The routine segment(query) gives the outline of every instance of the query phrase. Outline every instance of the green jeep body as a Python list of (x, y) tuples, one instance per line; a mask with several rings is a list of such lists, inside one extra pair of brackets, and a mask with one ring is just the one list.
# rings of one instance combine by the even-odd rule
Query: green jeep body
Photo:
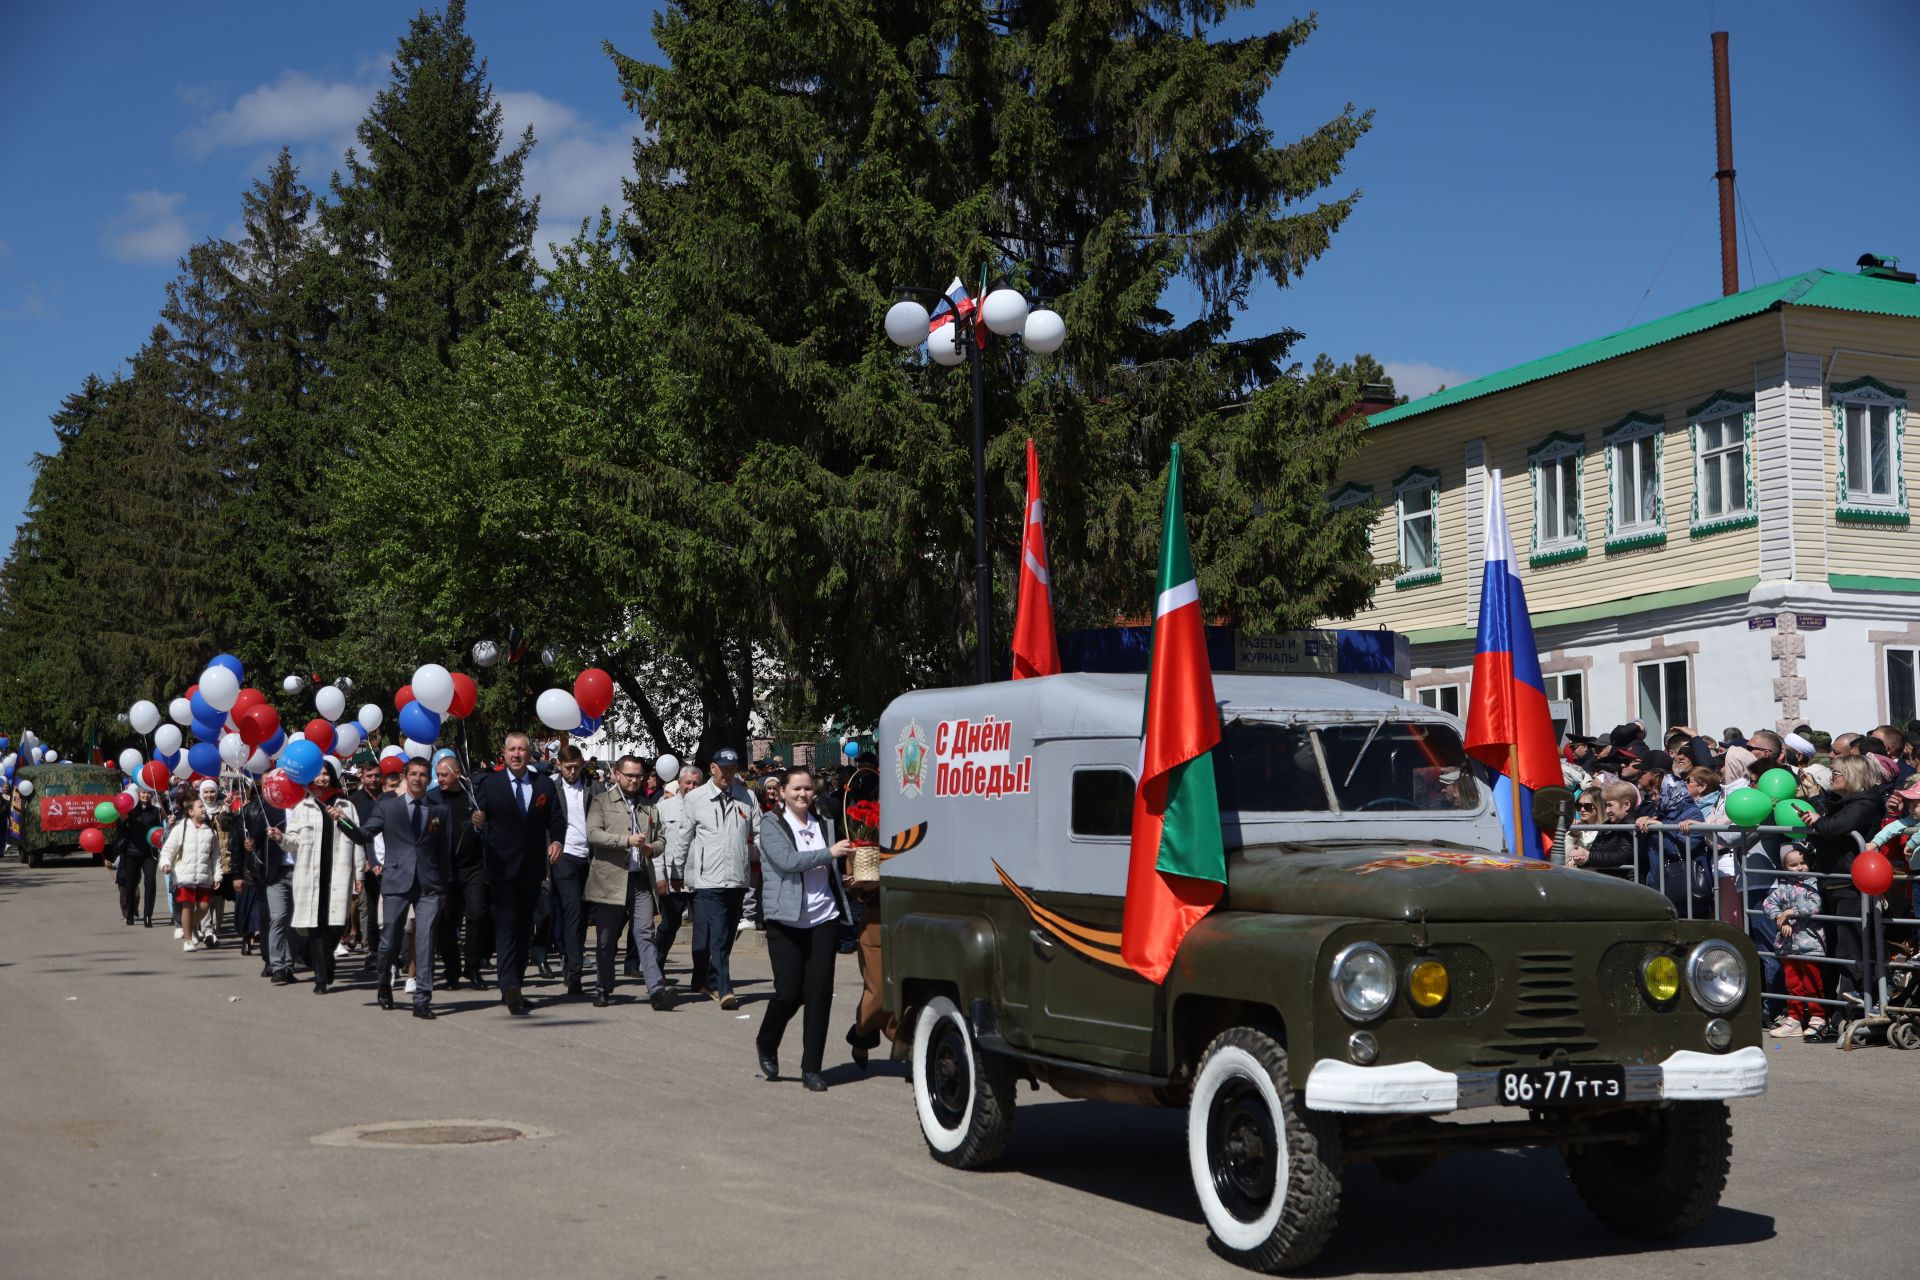
[(23, 857), (30, 865), (38, 866), (48, 857), (58, 857), (81, 851), (80, 834), (86, 823), (48, 827), (42, 820), (42, 805), (48, 798), (74, 796), (110, 801), (121, 789), (121, 775), (115, 769), (75, 763), (56, 763), (18, 768), (15, 777), (15, 788), (23, 780), (33, 782), (33, 794), (19, 801), (20, 821), (18, 843)]

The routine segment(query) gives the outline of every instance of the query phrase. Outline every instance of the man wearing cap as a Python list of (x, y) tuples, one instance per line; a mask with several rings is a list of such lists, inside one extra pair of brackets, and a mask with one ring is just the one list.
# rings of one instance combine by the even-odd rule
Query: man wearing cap
[(724, 747), (713, 755), (713, 777), (683, 799), (680, 826), (670, 829), (666, 861), (669, 882), (683, 882), (693, 898), (692, 981), (728, 1010), (737, 1008), (730, 975), (730, 953), (741, 919), (760, 806), (739, 779), (740, 757), (734, 749)]

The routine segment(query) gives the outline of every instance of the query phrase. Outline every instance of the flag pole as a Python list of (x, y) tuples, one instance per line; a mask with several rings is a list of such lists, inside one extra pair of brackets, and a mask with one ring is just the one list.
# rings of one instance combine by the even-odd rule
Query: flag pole
[(1523, 825), (1521, 813), (1520, 754), (1519, 742), (1509, 743), (1510, 797), (1512, 847), (1515, 857), (1529, 856), (1523, 845)]

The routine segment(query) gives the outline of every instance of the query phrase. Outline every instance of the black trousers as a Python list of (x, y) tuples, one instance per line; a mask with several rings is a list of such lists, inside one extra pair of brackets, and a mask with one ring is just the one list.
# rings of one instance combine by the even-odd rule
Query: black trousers
[(662, 895), (658, 903), (659, 922), (656, 928), (655, 946), (660, 962), (664, 966), (669, 951), (680, 929), (683, 920), (689, 913), (690, 895), (684, 889)]
[(488, 884), (482, 867), (456, 868), (443, 898), (436, 926), (438, 952), (447, 980), (458, 978), (478, 979), (483, 965), (489, 958), (493, 943), (492, 928), (488, 910)]
[[(119, 881), (120, 904), (124, 918), (131, 920), (137, 918), (150, 920), (153, 915), (156, 893), (158, 857), (140, 857), (138, 869), (128, 868), (120, 872)], [(142, 891), (144, 910), (136, 916), (135, 906)]]
[(1865, 953), (1864, 940), (1858, 918), (1862, 908), (1862, 896), (1849, 882), (1831, 882), (1821, 886), (1823, 897), (1822, 914), (1854, 918), (1854, 923), (1831, 923), (1825, 926), (1832, 956), (1847, 963), (1843, 965), (1823, 966), (1828, 976), (1829, 997), (1837, 999), (1848, 993), (1858, 994), (1861, 989), (1861, 961)]
[(344, 933), (344, 926), (327, 925), (307, 930), (306, 943), (309, 965), (316, 983), (330, 983), (334, 980), (336, 963), (334, 951)]
[(497, 980), (502, 993), (523, 987), (535, 907), (541, 893), (542, 879), (523, 876), (517, 880), (489, 879), (488, 886), (494, 929)]
[(552, 878), (556, 912), (560, 916), (561, 941), (564, 959), (564, 975), (569, 982), (581, 978), (585, 964), (586, 908), (584, 894), (590, 859), (577, 858), (563, 854), (552, 866)]
[(776, 1053), (789, 1020), (804, 1009), (801, 1072), (818, 1073), (821, 1069), (830, 1024), (835, 962), (838, 954), (839, 919), (803, 928), (767, 920), (766, 945), (775, 988), (755, 1041), (762, 1054)]

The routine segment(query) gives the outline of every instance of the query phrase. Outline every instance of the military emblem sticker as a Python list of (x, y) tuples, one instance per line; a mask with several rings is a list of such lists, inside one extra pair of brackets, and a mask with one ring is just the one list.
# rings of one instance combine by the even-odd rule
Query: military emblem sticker
[(916, 722), (909, 721), (898, 737), (895, 753), (895, 773), (902, 797), (917, 798), (923, 792), (929, 756), (926, 739)]

